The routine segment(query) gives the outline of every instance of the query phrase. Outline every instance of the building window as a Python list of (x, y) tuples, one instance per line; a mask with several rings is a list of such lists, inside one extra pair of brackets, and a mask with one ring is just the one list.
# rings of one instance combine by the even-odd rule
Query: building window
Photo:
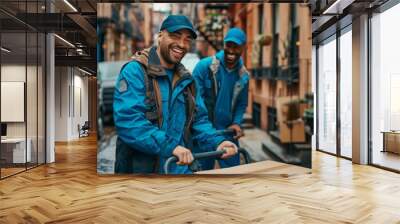
[[(258, 32), (259, 34), (263, 34), (264, 32), (264, 4), (259, 4), (258, 7)], [(259, 66), (262, 67), (263, 65), (263, 48), (265, 47), (261, 47), (260, 49), (259, 60)]]
[(298, 22), (297, 9), (297, 4), (295, 3), (291, 3), (290, 6), (290, 22), (292, 27), (294, 27), (298, 26)]
[(273, 25), (272, 23), (273, 27), (273, 34), (279, 33), (279, 4), (275, 3), (273, 3), (272, 6), (272, 11)]
[(258, 33), (260, 34), (264, 33), (264, 25), (265, 27), (264, 22), (264, 4), (259, 4), (258, 7)]
[(348, 31), (342, 34), (340, 38), (340, 154), (345, 157), (352, 158), (352, 38), (351, 25)]
[(398, 42), (400, 38), (400, 32), (395, 28), (400, 20), (400, 5), (397, 5), (379, 14), (374, 15), (371, 19), (371, 31), (372, 35), (371, 52), (371, 88), (370, 109), (371, 123), (372, 157), (372, 163), (378, 165), (397, 170), (400, 170), (400, 102), (399, 98), (400, 92), (400, 64), (398, 58), (398, 52), (400, 52), (400, 46)]
[(337, 74), (336, 67), (336, 36), (333, 36), (324, 43), (320, 44), (318, 50), (318, 106), (318, 144), (318, 149), (331, 153), (336, 154), (336, 135), (337, 131), (336, 124), (336, 78)]
[(279, 41), (280, 43), (279, 36), (279, 4), (273, 3), (272, 6), (272, 31), (273, 35), (272, 50), (272, 73), (276, 74), (279, 61)]
[(292, 3), (290, 5), (290, 27), (290, 40), (289, 59), (289, 65), (293, 67), (294, 66), (298, 64), (299, 52), (298, 44), (299, 38), (299, 28), (297, 24), (297, 16), (296, 9), (297, 11), (296, 5), (298, 4)]

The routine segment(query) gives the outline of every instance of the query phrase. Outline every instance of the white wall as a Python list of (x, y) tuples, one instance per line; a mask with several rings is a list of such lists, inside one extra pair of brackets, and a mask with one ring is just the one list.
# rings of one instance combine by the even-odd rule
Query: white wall
[[(10, 64), (8, 65), (2, 65), (1, 68), (1, 81), (14, 81), (25, 82), (26, 69), (25, 65), (20, 65), (16, 64), (12, 65)], [(25, 137), (25, 122), (9, 122), (11, 123), (7, 123), (7, 136), (10, 137)], [(7, 108), (1, 108), (1, 110), (7, 110)], [(28, 71), (32, 68), (28, 67)]]
[(340, 122), (341, 132), (340, 143), (341, 155), (350, 158), (352, 157), (352, 31), (349, 31), (340, 37)]
[(316, 122), (316, 118), (317, 114), (316, 109), (317, 106), (316, 101), (317, 96), (316, 87), (316, 72), (317, 74), (316, 68), (317, 70), (316, 61), (316, 47), (314, 44), (312, 47), (312, 91), (314, 95), (314, 99), (313, 103), (314, 107), (313, 115), (314, 113), (313, 126), (313, 130), (312, 141), (311, 146), (312, 144), (312, 150), (316, 150), (316, 128), (317, 130)]
[[(25, 120), (24, 116), (25, 88), (25, 82), (7, 82), (1, 81), (1, 108), (3, 108), (1, 111), (1, 122), (24, 122)], [(36, 104), (35, 107), (36, 109)]]
[(353, 18), (352, 27), (352, 144), (352, 162), (359, 164), (368, 164), (368, 37), (368, 15), (362, 15), (356, 18)]
[[(38, 157), (40, 163), (44, 163), (45, 155), (44, 157), (45, 141), (44, 137), (45, 133), (44, 127), (45, 123), (44, 112), (44, 97), (45, 90), (43, 89), (44, 85), (44, 76), (42, 67), (22, 64), (3, 64), (1, 67), (1, 82), (24, 82), (26, 86), (26, 106), (25, 105), (25, 100), (23, 100), (22, 105), (18, 108), (13, 108), (10, 106), (1, 106), (2, 113), (18, 113), (14, 110), (20, 110), (17, 112), (22, 113), (22, 121), (18, 122), (6, 122), (7, 126), (7, 137), (12, 138), (24, 138), (26, 135), (29, 140), (31, 150), (32, 160), (34, 163)], [(24, 94), (25, 89), (20, 89), (19, 94)], [(2, 89), (2, 94), (7, 94), (4, 89)], [(2, 95), (2, 98), (10, 97), (6, 95)], [(24, 115), (26, 111), (26, 121)]]
[[(28, 83), (31, 88), (27, 88), (27, 106), (31, 108), (27, 109), (27, 115), (28, 124), (26, 124), (27, 122), (7, 122), (7, 137), (25, 137), (25, 126), (28, 125), (28, 136), (34, 131), (36, 136), (36, 122), (37, 118), (36, 111), (37, 102), (36, 95), (36, 80), (33, 80), (31, 76), (34, 73), (36, 77), (36, 66), (29, 66), (14, 64), (5, 64), (1, 66), (1, 81), (8, 82), (6, 81), (15, 82), (26, 82), (26, 72), (28, 72)], [(1, 110), (6, 110), (10, 108), (1, 108)], [(43, 105), (39, 105), (40, 108)]]
[(66, 67), (56, 67), (55, 70), (55, 141), (64, 141), (68, 140), (68, 127), (67, 123), (69, 114), (68, 113), (68, 102), (69, 98), (68, 93), (69, 79), (68, 72), (70, 70)]
[[(78, 124), (83, 125), (85, 121), (88, 121), (88, 78), (84, 76), (84, 73), (80, 72), (78, 69), (70, 67), (56, 67), (56, 80), (55, 87), (56, 85), (55, 98), (55, 123), (56, 127), (55, 138), (56, 141), (67, 141), (79, 138), (78, 131)], [(80, 112), (80, 105), (82, 111)]]
[[(46, 36), (46, 75), (45, 79), (46, 85), (46, 128), (46, 163), (55, 162), (55, 39), (54, 34), (48, 33)], [(54, 5), (50, 1), (46, 1), (46, 8), (48, 8), (50, 12), (54, 12)]]

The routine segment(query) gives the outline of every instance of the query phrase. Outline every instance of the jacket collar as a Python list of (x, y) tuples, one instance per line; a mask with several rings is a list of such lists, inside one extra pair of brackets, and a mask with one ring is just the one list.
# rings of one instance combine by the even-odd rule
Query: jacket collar
[(149, 73), (149, 75), (156, 76), (167, 76), (167, 74), (165, 70), (161, 65), (161, 63), (159, 57), (157, 53), (157, 47), (154, 46), (150, 48), (148, 56), (148, 62), (147, 69)]

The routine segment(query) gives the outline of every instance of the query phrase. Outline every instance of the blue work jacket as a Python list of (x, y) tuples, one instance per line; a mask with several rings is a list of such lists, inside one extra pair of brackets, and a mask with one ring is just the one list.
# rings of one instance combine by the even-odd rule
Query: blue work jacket
[(224, 59), (224, 51), (222, 50), (217, 53), (214, 57), (218, 60), (217, 71), (215, 75), (217, 87), (217, 94), (215, 99), (210, 99), (212, 96), (211, 92), (213, 91), (212, 86), (213, 80), (210, 80), (211, 67), (213, 66), (213, 57), (208, 57), (201, 60), (196, 66), (193, 72), (193, 76), (196, 81), (198, 90), (204, 101), (215, 101), (215, 106), (213, 114), (214, 120), (212, 121), (215, 128), (219, 130), (226, 128), (233, 124), (241, 125), (248, 103), (249, 74), (246, 69), (244, 69), (242, 57), (237, 63), (233, 69), (228, 69), (225, 64)]
[[(187, 70), (176, 83), (174, 87), (171, 85), (171, 81), (164, 69), (160, 66), (160, 61), (156, 52), (156, 46), (149, 51), (148, 59), (148, 63), (156, 67), (160, 68), (160, 74), (156, 79), (161, 94), (162, 110), (162, 122), (161, 127), (149, 121), (146, 116), (148, 108), (145, 102), (146, 98), (145, 69), (138, 61), (131, 61), (124, 66), (117, 78), (113, 104), (115, 125), (118, 136), (123, 143), (129, 146), (129, 150), (121, 153), (121, 157), (135, 157), (133, 164), (130, 160), (121, 164), (125, 170), (142, 173), (149, 170), (141, 170), (139, 166), (143, 165), (149, 156), (152, 158), (157, 157), (158, 169), (156, 172), (163, 173), (163, 167), (167, 158), (172, 156), (173, 151), (178, 145), (189, 147), (184, 141), (184, 132), (187, 113), (184, 93), (184, 89), (195, 81)], [(206, 108), (198, 90), (195, 95), (195, 104), (196, 108), (191, 127), (191, 139), (200, 143), (203, 151), (214, 151), (217, 147), (225, 138), (217, 134), (211, 123), (209, 122)], [(190, 169), (185, 165), (177, 165), (174, 163), (168, 171), (172, 174), (182, 174), (191, 173)]]

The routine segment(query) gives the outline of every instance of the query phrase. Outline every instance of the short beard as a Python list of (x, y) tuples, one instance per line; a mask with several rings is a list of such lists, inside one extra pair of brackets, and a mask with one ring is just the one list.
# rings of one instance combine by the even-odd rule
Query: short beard
[(225, 62), (227, 62), (228, 65), (232, 67), (236, 65), (240, 59), (240, 55), (236, 55), (235, 53), (235, 58), (233, 62), (232, 63), (228, 63), (227, 56), (226, 55), (224, 56)]
[(176, 61), (174, 61), (170, 54), (170, 50), (174, 47), (173, 44), (170, 44), (170, 45), (163, 47), (160, 46), (160, 53), (165, 62), (169, 64), (176, 64), (180, 62), (182, 58), (180, 60)]
[(172, 59), (169, 54), (169, 48), (167, 47), (161, 47), (160, 45), (160, 52), (161, 56), (166, 63), (171, 64), (175, 64), (175, 63)]

